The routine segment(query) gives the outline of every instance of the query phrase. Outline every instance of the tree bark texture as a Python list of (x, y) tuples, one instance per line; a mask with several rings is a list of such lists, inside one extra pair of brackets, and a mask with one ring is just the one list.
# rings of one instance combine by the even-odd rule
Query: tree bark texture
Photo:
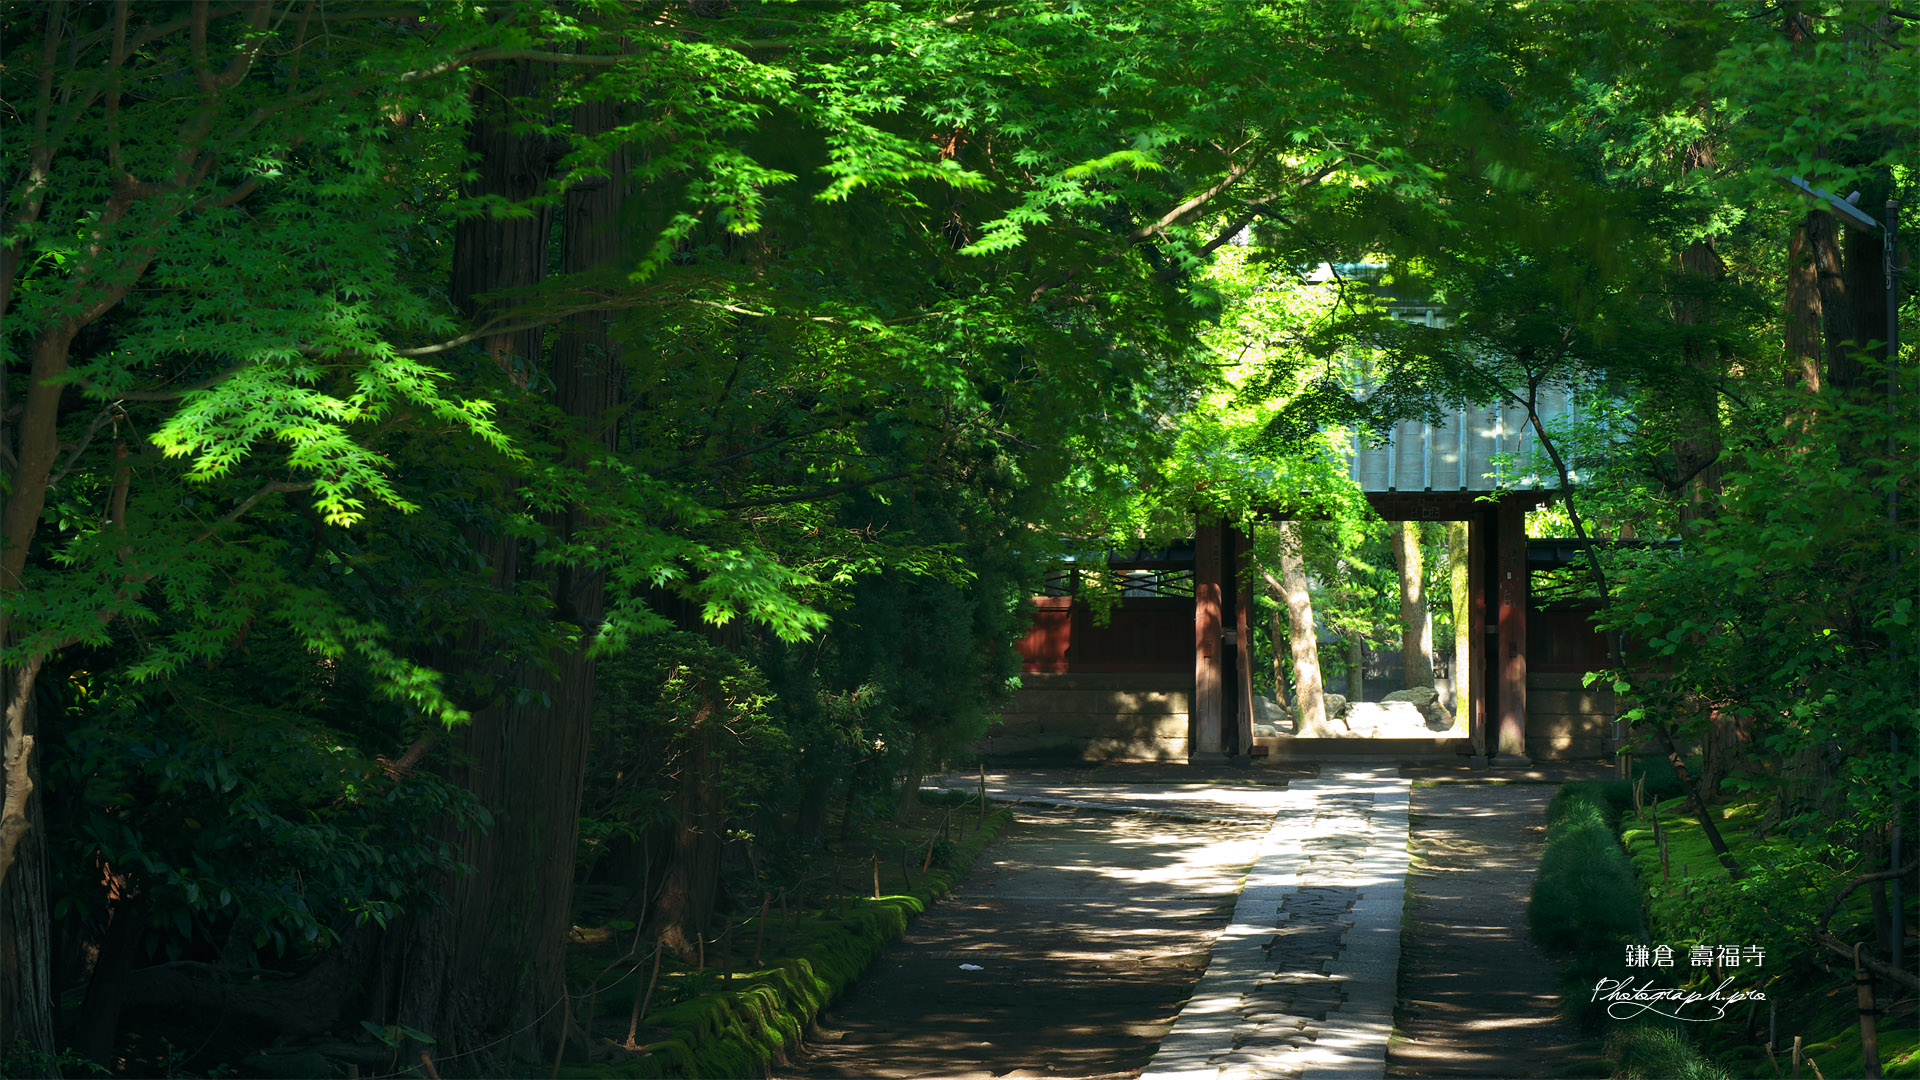
[[(1683, 525), (1715, 515), (1723, 489), (1722, 445), (1716, 385), (1723, 374), (1716, 346), (1696, 338), (1685, 343), (1683, 350), (1695, 372), (1696, 384), (1678, 419), (1681, 432), (1672, 445), (1682, 501), (1680, 512)], [(1679, 260), (1683, 273), (1708, 281), (1725, 276), (1720, 259), (1708, 241), (1697, 241), (1681, 251)], [(1698, 325), (1707, 313), (1697, 304), (1684, 304), (1676, 311), (1675, 321), (1683, 325)], [(1698, 167), (1707, 167), (1712, 161), (1706, 151), (1689, 151)]]
[(675, 824), (655, 916), (653, 935), (665, 950), (689, 961), (695, 957), (718, 896), (723, 816), (713, 746), (711, 701), (690, 722), (691, 734), (676, 766)]
[[(1853, 327), (1851, 347), (1855, 353), (1866, 351), (1868, 356), (1884, 357), (1887, 319), (1884, 244), (1880, 231), (1850, 226), (1843, 229), (1844, 274)], [(1878, 221), (1892, 186), (1890, 179), (1877, 176), (1863, 183), (1863, 195), (1858, 204)], [(1885, 376), (1877, 373), (1869, 378), (1856, 355), (1853, 359), (1855, 379), (1876, 392), (1884, 392)], [(1880, 343), (1874, 350), (1862, 350), (1869, 341)]]
[[(0, 595), (11, 599), (23, 591), (27, 560), (45, 503), (58, 453), (58, 412), (62, 387), (54, 381), (67, 372), (71, 342), (80, 327), (72, 320), (41, 332), (30, 348), (29, 387), (13, 451), (17, 464), (0, 517)], [(45, 656), (34, 656), (5, 671), (5, 731), (0, 757), (4, 764), (5, 794), (0, 800), (0, 887), (4, 885), (12, 869), (18, 848), (32, 827), (34, 734), (28, 730), (27, 715), (38, 675)], [(0, 605), (0, 642), (11, 640), (11, 604)]]
[[(26, 830), (16, 847), (13, 867), (0, 886), (0, 1046), (11, 1047), (23, 1043), (50, 1055), (55, 1047), (51, 968), (52, 946), (47, 874), (48, 868), (43, 829)], [(29, 758), (26, 763), (34, 786), (22, 805), (24, 821), (42, 821), (42, 796), (38, 788), (39, 760)], [(23, 730), (28, 737), (34, 736), (37, 713), (30, 699), (22, 711)], [(58, 1076), (58, 1069), (50, 1069), (39, 1075)]]
[(1805, 389), (1816, 392), (1821, 389), (1821, 330), (1823, 317), (1816, 268), (1810, 235), (1815, 226), (1811, 213), (1794, 230), (1790, 240), (1786, 300), (1785, 353), (1794, 375)]
[(1304, 564), (1301, 523), (1292, 520), (1280, 523), (1281, 594), (1288, 610), (1290, 626), (1289, 638), (1294, 665), (1296, 698), (1299, 711), (1298, 735), (1309, 737), (1327, 737), (1332, 735), (1326, 713), (1312, 606)]
[(145, 935), (148, 906), (147, 899), (130, 880), (130, 874), (112, 875), (114, 891), (119, 894), (113, 901), (108, 925), (83, 1002), (75, 1038), (75, 1050), (84, 1057), (103, 1066), (112, 1067), (119, 1019), (135, 961)]
[[(505, 1060), (540, 1060), (564, 1033), (564, 952), (569, 930), (578, 818), (589, 738), (594, 668), (584, 649), (602, 614), (603, 591), (597, 574), (568, 568), (549, 581), (549, 616), (578, 626), (580, 638), (551, 659), (555, 672), (529, 662), (494, 671), (504, 689), (498, 699), (477, 709), (461, 736), (451, 776), (486, 805), (494, 819), (490, 831), (456, 836), (457, 856), (474, 870), (444, 884), (445, 908), (415, 921), (398, 1000), (401, 1022), (433, 1034), (442, 1073), (500, 1074)], [(456, 234), (452, 299), (480, 326), (500, 316), (520, 293), (542, 280), (548, 262), (549, 218), (538, 213), (530, 218), (465, 221)], [(520, 201), (535, 195), (545, 181), (550, 155), (546, 138), (512, 130), (518, 101), (544, 93), (544, 74), (528, 63), (498, 69), (482, 91), (467, 143), (479, 166), (476, 190)], [(556, 403), (576, 422), (567, 456), (586, 457), (617, 394), (618, 376), (604, 317), (586, 314), (567, 320), (554, 340), (552, 379)], [(618, 178), (566, 198), (564, 269), (583, 270), (605, 262), (623, 185)], [(492, 335), (485, 342), (492, 359), (521, 387), (537, 387), (543, 335), (537, 329)], [(537, 571), (520, 563), (520, 542), (509, 535), (470, 536), (501, 590), (512, 590)], [(499, 667), (489, 626), (471, 625), (447, 666)], [(565, 536), (581, 522), (571, 510), (545, 524)]]
[(1856, 340), (1858, 323), (1852, 295), (1854, 276), (1845, 272), (1839, 223), (1832, 213), (1816, 209), (1806, 218), (1805, 229), (1817, 291), (1826, 368), (1825, 384), (1840, 389), (1852, 388), (1859, 380), (1858, 363), (1849, 344)]
[(1428, 609), (1424, 589), (1425, 572), (1420, 522), (1394, 522), (1395, 560), (1399, 579), (1403, 674), (1403, 688), (1430, 687), (1434, 684), (1431, 613)]
[(1450, 603), (1453, 623), (1453, 652), (1454, 716), (1462, 723), (1466, 723), (1472, 707), (1471, 685), (1472, 665), (1472, 629), (1468, 522), (1454, 521), (1446, 524), (1447, 534)]

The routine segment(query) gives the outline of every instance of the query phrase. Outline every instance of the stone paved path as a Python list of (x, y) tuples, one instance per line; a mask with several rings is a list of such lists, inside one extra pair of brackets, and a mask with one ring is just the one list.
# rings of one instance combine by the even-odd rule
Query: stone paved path
[[(969, 883), (909, 931), (909, 941), (826, 1020), (824, 1036), (788, 1075), (834, 1076), (1287, 1078), (1547, 1075), (1590, 1055), (1556, 1017), (1549, 962), (1525, 940), (1524, 905), (1538, 843), (1539, 808), (1556, 782), (1592, 772), (1571, 766), (1503, 774), (1522, 785), (1455, 784), (1484, 777), (1461, 767), (1327, 762), (1238, 771), (1146, 766), (1011, 770), (987, 774), (987, 792), (1032, 820), (1031, 848), (984, 855)], [(1409, 877), (1409, 801), (1423, 814), (1415, 840), (1423, 862)], [(953, 776), (936, 785), (977, 791), (978, 777)], [(1416, 793), (1404, 773), (1444, 782)], [(1398, 994), (1404, 1039), (1390, 1048)], [(1401, 942), (1403, 912), (1416, 930)]]
[(843, 999), (823, 1014), (802, 1053), (778, 1074), (784, 1077), (941, 1078), (948, 1080), (1057, 1076), (1119, 1080), (1139, 1075), (1206, 966), (1209, 946), (1232, 910), (1241, 880), (1267, 831), (1263, 823), (1225, 824), (1029, 805), (1016, 808), (1017, 824), (981, 854), (956, 890), (918, 919)]
[(1326, 765), (1317, 779), (1292, 782), (1242, 891), (1232, 921), (1215, 942), (1208, 970), (1143, 1076), (1155, 1078), (1280, 1078), (1382, 1077), (1392, 1026), (1405, 872), (1409, 783), (1393, 767), (1377, 769)]

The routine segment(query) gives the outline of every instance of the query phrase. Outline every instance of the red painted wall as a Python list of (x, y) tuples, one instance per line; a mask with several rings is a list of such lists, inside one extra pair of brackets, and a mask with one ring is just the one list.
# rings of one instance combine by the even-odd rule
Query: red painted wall
[(1185, 672), (1193, 667), (1193, 600), (1177, 597), (1135, 597), (1120, 601), (1106, 627), (1095, 626), (1090, 607), (1069, 597), (1037, 597), (1033, 627), (1016, 646), (1023, 659), (1022, 670), (1027, 673), (1107, 672)]

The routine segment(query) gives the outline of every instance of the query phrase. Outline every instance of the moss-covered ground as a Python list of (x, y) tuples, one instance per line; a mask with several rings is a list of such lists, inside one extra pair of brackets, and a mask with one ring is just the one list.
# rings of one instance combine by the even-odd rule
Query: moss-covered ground
[[(924, 851), (950, 808), (930, 805), (898, 826), (833, 847), (820, 856), (839, 871), (832, 879), (867, 886), (868, 895), (839, 895), (809, 909), (782, 911), (770, 904), (763, 926), (758, 908), (736, 923), (728, 956), (707, 954), (704, 966), (663, 959), (656, 982), (649, 951), (630, 949), (630, 934), (608, 926), (579, 927), (568, 967), (578, 999), (573, 1006), (589, 1052), (580, 1055), (577, 1039), (557, 1075), (577, 1078), (745, 1077), (762, 1075), (802, 1038), (816, 1014), (852, 983), (930, 902), (947, 892), (975, 857), (1011, 819), (1005, 810), (977, 816), (977, 808), (964, 810), (968, 824), (958, 841), (937, 843), (938, 862), (923, 873)], [(656, 983), (630, 1048), (625, 1041), (637, 997), (645, 1001), (650, 980)], [(878, 899), (871, 895), (874, 855), (880, 851)]]
[[(1755, 1004), (1719, 1023), (1686, 1025), (1702, 1050), (1731, 1077), (1770, 1077), (1790, 1075), (1789, 1049), (1795, 1036), (1801, 1036), (1807, 1055), (1828, 1080), (1866, 1075), (1851, 966), (1843, 960), (1803, 948), (1777, 946), (1792, 936), (1783, 930), (1761, 965), (1741, 968), (1739, 989), (1763, 989), (1768, 1005)], [(1626, 811), (1619, 830), (1639, 882), (1652, 944), (1674, 947), (1683, 966), (1692, 945), (1747, 945), (1751, 942), (1701, 941), (1698, 928), (1728, 875), (1712, 851), (1697, 816), (1678, 797), (1648, 802), (1642, 812)], [(1885, 1077), (1920, 1077), (1920, 1014), (1911, 991), (1877, 1001), (1879, 1057)], [(1762, 807), (1754, 803), (1733, 802), (1713, 808), (1722, 835), (1737, 860), (1762, 856), (1752, 837)], [(1864, 918), (1868, 894), (1860, 889), (1836, 915), (1835, 922)], [(1735, 970), (1702, 968), (1700, 974), (1683, 976), (1695, 983), (1736, 974)], [(1652, 821), (1656, 812), (1667, 844), (1664, 870)], [(1777, 1040), (1771, 1061), (1766, 1047), (1770, 1028)]]

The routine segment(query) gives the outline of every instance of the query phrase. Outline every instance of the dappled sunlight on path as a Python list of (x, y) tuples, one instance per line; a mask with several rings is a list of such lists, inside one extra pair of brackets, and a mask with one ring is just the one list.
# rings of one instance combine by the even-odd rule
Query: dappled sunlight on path
[(1569, 1023), (1559, 1016), (1553, 961), (1532, 943), (1526, 927), (1526, 907), (1544, 833), (1543, 810), (1557, 788), (1548, 784), (1442, 784), (1413, 791), (1414, 861), (1409, 877), (1408, 932), (1405, 936), (1397, 1040), (1388, 1059), (1389, 1077), (1530, 1077), (1564, 1068), (1578, 1058), (1594, 1056)]
[[(929, 911), (844, 1001), (833, 1006), (789, 1075), (905, 1077), (1231, 1077), (1534, 1076), (1585, 1055), (1556, 1011), (1551, 965), (1525, 937), (1525, 903), (1537, 856), (1541, 813), (1552, 784), (1447, 784), (1418, 790), (1392, 765), (1325, 764), (1285, 770), (1200, 771), (1159, 767), (1004, 771), (985, 777), (990, 796), (1014, 804), (1021, 824), (984, 854), (955, 894)], [(978, 775), (946, 779), (941, 786), (978, 791)], [(1409, 823), (1419, 859), (1409, 871)], [(1403, 911), (1415, 933), (1402, 942)]]
[(1291, 783), (1240, 896), (1232, 922), (1215, 942), (1207, 972), (1147, 1071), (1148, 1077), (1226, 1077), (1381, 1076), (1390, 1033), (1405, 869), (1408, 783), (1393, 769), (1328, 765), (1318, 778)]
[(961, 886), (914, 924), (852, 992), (826, 1014), (788, 1076), (911, 1077), (1133, 1076), (1145, 1064), (1204, 965), (1208, 943), (1225, 918), (1264, 829), (1256, 825), (1225, 825), (1023, 805), (1011, 833), (985, 851)]

